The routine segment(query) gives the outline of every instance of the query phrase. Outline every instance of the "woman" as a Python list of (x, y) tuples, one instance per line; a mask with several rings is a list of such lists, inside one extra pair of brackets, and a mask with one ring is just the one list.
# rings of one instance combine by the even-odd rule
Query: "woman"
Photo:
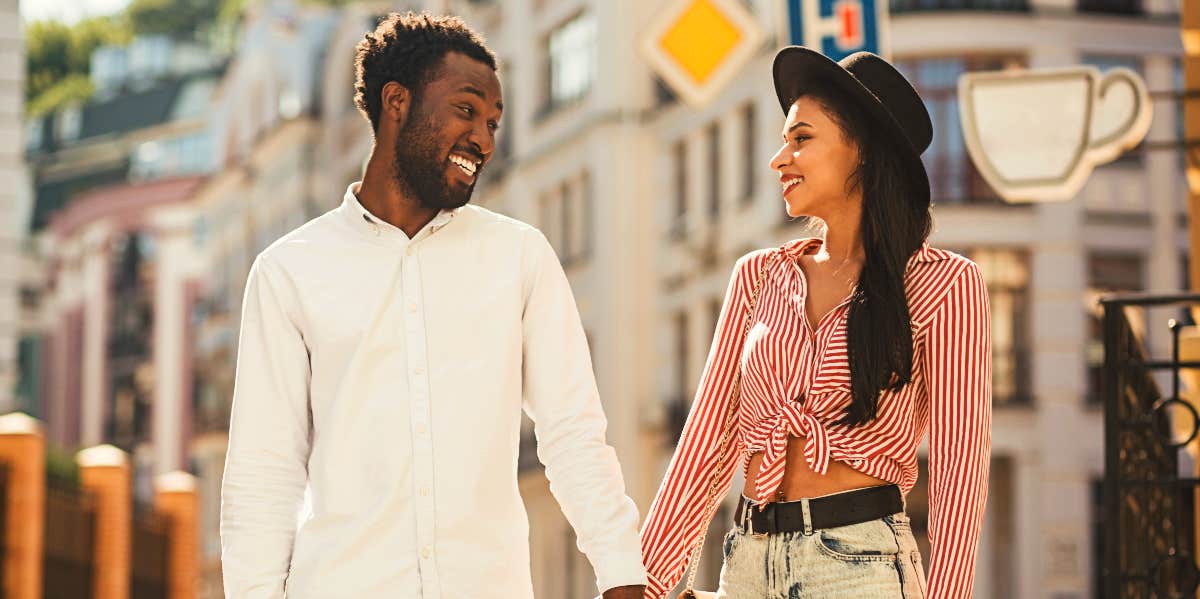
[[(741, 465), (746, 478), (732, 530), (726, 535), (719, 598), (968, 598), (972, 592), (974, 562), (985, 502), (990, 451), (991, 389), (990, 319), (985, 284), (974, 262), (926, 244), (931, 227), (929, 182), (919, 155), (931, 143), (932, 127), (922, 100), (899, 72), (874, 54), (860, 53), (836, 63), (809, 49), (789, 46), (775, 56), (775, 90), (786, 115), (783, 146), (770, 163), (779, 176), (788, 215), (820, 218), (826, 226), (825, 238), (801, 239), (744, 256), (735, 267), (708, 361), (678, 447), (642, 530), (643, 554), (651, 578), (646, 597), (660, 599), (678, 583), (708, 525), (714, 501), (728, 491), (735, 467)], [(930, 568), (928, 586), (902, 500), (917, 482), (918, 446), (929, 432)]]

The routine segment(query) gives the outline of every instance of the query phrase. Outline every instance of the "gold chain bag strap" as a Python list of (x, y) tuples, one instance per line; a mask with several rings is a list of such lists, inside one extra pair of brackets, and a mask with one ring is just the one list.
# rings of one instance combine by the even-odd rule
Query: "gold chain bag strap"
[[(720, 476), (724, 469), (726, 456), (725, 450), (733, 433), (740, 388), (740, 360), (736, 360), (735, 370), (729, 405), (718, 448), (718, 461), (709, 490), (705, 512), (705, 524), (698, 543), (692, 551), (684, 593), (680, 594), (680, 599), (716, 599), (716, 593), (695, 590), (694, 586), (701, 554), (710, 523), (715, 511)], [(752, 320), (765, 274), (771, 258), (767, 257), (757, 277), (745, 318), (745, 326), (742, 334), (743, 348), (752, 324)]]

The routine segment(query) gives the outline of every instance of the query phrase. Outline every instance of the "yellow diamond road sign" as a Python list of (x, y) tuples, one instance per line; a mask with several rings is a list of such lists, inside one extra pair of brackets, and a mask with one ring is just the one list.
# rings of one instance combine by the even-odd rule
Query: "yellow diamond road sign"
[(660, 10), (643, 38), (642, 51), (644, 57), (661, 77), (687, 102), (697, 106), (705, 104), (723, 88), (760, 46), (766, 35), (754, 16), (737, 0), (671, 0)]

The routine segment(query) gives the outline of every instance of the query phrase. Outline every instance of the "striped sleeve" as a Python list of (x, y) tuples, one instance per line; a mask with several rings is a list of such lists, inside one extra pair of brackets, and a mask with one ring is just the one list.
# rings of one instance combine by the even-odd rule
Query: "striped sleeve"
[(965, 599), (972, 596), (976, 554), (987, 495), (991, 438), (991, 325), (986, 287), (978, 267), (972, 262), (958, 277), (930, 323), (927, 336), (925, 369), (930, 409), (929, 490), (929, 537), (931, 546), (929, 586), (929, 599)]
[[(736, 367), (742, 348), (747, 302), (766, 253), (749, 254), (738, 261), (728, 287), (706, 364), (688, 417), (684, 425), (679, 443), (641, 531), (642, 553), (649, 577), (645, 598), (660, 599), (677, 585), (684, 573), (692, 549), (703, 533), (707, 524), (704, 512), (718, 459), (718, 447), (729, 405)], [(739, 459), (740, 448), (739, 435), (733, 434), (725, 450), (726, 460), (718, 479), (717, 498), (723, 497), (728, 490)]]

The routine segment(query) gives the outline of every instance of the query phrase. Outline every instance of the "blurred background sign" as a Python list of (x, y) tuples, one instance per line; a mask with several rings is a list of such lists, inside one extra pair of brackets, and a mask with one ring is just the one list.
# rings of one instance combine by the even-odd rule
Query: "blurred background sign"
[(648, 62), (679, 96), (693, 106), (704, 106), (720, 91), (759, 48), (765, 38), (765, 33), (752, 14), (739, 2), (732, 0), (679, 0), (668, 3), (659, 11), (643, 39), (642, 54)]
[(887, 26), (889, 16), (888, 2), (875, 0), (788, 0), (788, 19), (791, 44), (804, 46), (815, 49), (834, 60), (840, 60), (851, 54), (861, 51), (871, 52), (890, 60), (890, 47), (888, 43)]
[(1010, 202), (1065, 201), (1075, 197), (1097, 165), (1111, 162), (1143, 141), (1150, 128), (1152, 113), (1150, 97), (1143, 79), (1130, 68), (1114, 68), (1102, 74), (1094, 65), (1063, 68), (969, 73), (960, 77), (958, 101), (967, 150), (983, 178), (1001, 197)]

